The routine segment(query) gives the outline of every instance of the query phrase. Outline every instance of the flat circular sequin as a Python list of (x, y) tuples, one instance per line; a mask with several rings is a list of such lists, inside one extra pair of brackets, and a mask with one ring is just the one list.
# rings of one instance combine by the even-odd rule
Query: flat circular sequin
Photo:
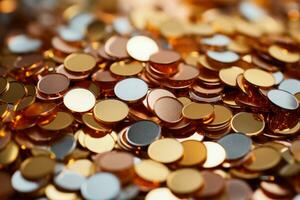
[(250, 152), (251, 149), (252, 141), (250, 138), (243, 134), (239, 133), (233, 133), (225, 136), (218, 140), (218, 143), (223, 146), (226, 152), (226, 159), (229, 160), (235, 160), (243, 157)]
[(67, 168), (70, 171), (75, 172), (82, 175), (82, 176), (87, 177), (88, 177), (95, 173), (95, 166), (93, 162), (91, 160), (87, 159), (79, 159), (73, 162), (68, 163)]
[(100, 200), (113, 199), (117, 197), (121, 189), (120, 183), (117, 177), (112, 174), (108, 173), (97, 173), (87, 179), (81, 186), (80, 190), (82, 195), (85, 199), (95, 199)]
[(109, 152), (102, 155), (96, 162), (100, 167), (103, 170), (110, 172), (121, 172), (125, 170), (129, 170), (133, 167), (134, 163), (134, 160), (132, 155), (126, 152), (120, 152), (112, 151), (114, 152)]
[(187, 140), (180, 143), (182, 144), (184, 151), (183, 149), (183, 156), (179, 161), (178, 163), (183, 166), (193, 166), (198, 165), (202, 163), (206, 160), (207, 152), (205, 145), (202, 142), (194, 140)]
[(219, 144), (215, 142), (208, 141), (204, 141), (206, 142), (203, 142), (206, 148), (207, 152), (207, 156), (206, 160), (203, 164), (203, 167), (206, 168), (212, 168), (217, 166), (221, 164), (222, 164), (226, 157), (226, 152), (224, 148)]
[(256, 148), (252, 150), (252, 154), (253, 160), (249, 163), (244, 165), (245, 168), (252, 171), (261, 171), (270, 169), (274, 167), (280, 162), (281, 158), (281, 156), (279, 152), (275, 149), (271, 147), (266, 146), (262, 146), (260, 147), (256, 147)]
[(42, 78), (38, 81), (37, 86), (38, 91), (44, 94), (49, 95), (56, 95), (61, 93), (67, 90), (68, 86), (69, 88), (70, 80), (65, 75), (57, 73), (53, 73), (42, 77)]
[(238, 113), (232, 117), (231, 122), (231, 126), (234, 131), (237, 132), (245, 133), (246, 135), (251, 136), (260, 134), (264, 129), (265, 127), (265, 123), (257, 114), (245, 112), (240, 112)]
[(137, 175), (147, 181), (154, 182), (163, 182), (167, 180), (167, 176), (168, 176), (170, 172), (168, 168), (164, 165), (160, 163), (149, 159), (150, 160), (143, 160), (135, 165), (134, 168)]
[(270, 87), (274, 85), (275, 83), (275, 79), (272, 75), (272, 74), (267, 72), (260, 69), (254, 68), (249, 68), (251, 69), (247, 69), (244, 73), (244, 78), (250, 83), (256, 86), (263, 87)]
[[(179, 169), (170, 173), (168, 176), (167, 181), (167, 185), (170, 189), (173, 192), (179, 194), (189, 194), (194, 192), (201, 188), (204, 184), (204, 180), (200, 172), (195, 169), (189, 168), (182, 168), (184, 169)], [(185, 182), (184, 183), (184, 184), (181, 183)]]
[(129, 143), (136, 146), (147, 146), (153, 142), (161, 137), (161, 127), (157, 124), (155, 122), (146, 120), (141, 120), (143, 121), (139, 121), (131, 125), (126, 132), (126, 137)]
[(64, 105), (70, 110), (74, 112), (86, 112), (92, 109), (94, 106), (96, 102), (96, 99), (94, 94), (90, 91), (86, 89), (82, 88), (74, 88), (69, 91), (64, 95), (63, 100)]
[(227, 85), (234, 87), (238, 85), (237, 84), (236, 79), (238, 75), (243, 73), (245, 71), (241, 68), (236, 66), (235, 66), (228, 68), (224, 68), (219, 71), (219, 76), (222, 81), (223, 82)]
[(156, 101), (154, 104), (154, 112), (157, 116), (159, 118), (163, 121), (169, 123), (175, 123), (179, 122), (182, 118), (182, 110), (183, 106), (181, 102), (175, 98), (166, 96), (167, 97), (162, 97), (157, 100)]
[(122, 80), (117, 83), (114, 88), (114, 92), (117, 97), (122, 100), (130, 102), (134, 102), (139, 100), (146, 96), (148, 90), (148, 86), (143, 80), (136, 78), (128, 78), (123, 80)]
[(209, 119), (212, 115), (214, 111), (214, 109), (212, 105), (203, 103), (198, 103), (192, 102), (192, 103), (185, 105), (182, 110), (182, 113), (185, 118), (193, 120), (204, 120)]
[(28, 179), (31, 180), (35, 180), (40, 179), (44, 177), (53, 173), (54, 171), (55, 163), (56, 162), (48, 157), (40, 156), (36, 156), (38, 157), (32, 157), (27, 159), (22, 162), (20, 169), (23, 177)]
[(284, 109), (291, 110), (295, 110), (299, 107), (299, 103), (295, 96), (291, 94), (288, 92), (282, 90), (272, 89), (274, 90), (270, 90), (267, 94), (268, 99), (274, 104), (279, 107)]
[(131, 38), (130, 38), (127, 43), (127, 51), (130, 56), (135, 59), (141, 61), (148, 61), (151, 55), (159, 50), (159, 49), (155, 41), (148, 37), (144, 36), (135, 36)]
[(96, 61), (94, 57), (88, 54), (80, 53), (73, 53), (66, 57), (64, 61), (64, 67), (68, 70), (72, 72), (79, 73), (83, 73), (87, 72), (91, 70), (95, 67), (96, 63)]
[(113, 123), (121, 121), (126, 118), (129, 112), (129, 108), (128, 108), (127, 104), (121, 101), (113, 99), (108, 99), (101, 101), (97, 102), (93, 110), (94, 115), (97, 120), (102, 122), (105, 123)]
[(148, 156), (152, 159), (159, 162), (164, 163), (170, 163), (174, 162), (178, 160), (183, 156), (184, 150), (182, 144), (175, 139), (168, 138), (164, 138), (164, 139), (157, 140), (150, 144), (150, 145), (148, 148)]

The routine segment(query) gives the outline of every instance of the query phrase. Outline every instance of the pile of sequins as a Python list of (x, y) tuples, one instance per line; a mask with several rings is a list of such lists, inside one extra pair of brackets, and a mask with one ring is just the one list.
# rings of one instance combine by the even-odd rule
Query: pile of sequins
[[(165, 200), (209, 199), (214, 200), (241, 200), (300, 199), (300, 162), (299, 113), (300, 91), (300, 14), (299, 7), (286, 3), (286, 17), (275, 16), (267, 6), (248, 1), (205, 1), (201, 5), (196, 1), (174, 1), (174, 8), (169, 9), (170, 4), (154, 1), (150, 4), (122, 1), (107, 4), (96, 1), (87, 6), (78, 2), (73, 5), (62, 3), (63, 12), (34, 9), (39, 19), (48, 19), (47, 23), (30, 18), (26, 25), (27, 29), (17, 28), (25, 26), (18, 23), (7, 27), (4, 44), (1, 48), (0, 69), (0, 116), (1, 120), (0, 141), (0, 199), (99, 200), (128, 200), (132, 199)], [(2, 15), (18, 14), (4, 6), (0, 7)], [(17, 1), (2, 1), (11, 6), (16, 5)]]

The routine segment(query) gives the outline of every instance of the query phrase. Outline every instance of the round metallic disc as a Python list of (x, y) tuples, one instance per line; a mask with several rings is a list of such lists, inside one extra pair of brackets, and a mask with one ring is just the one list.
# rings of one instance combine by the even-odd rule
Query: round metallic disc
[(81, 186), (81, 195), (86, 199), (95, 199), (100, 200), (113, 199), (117, 197), (121, 189), (120, 182), (118, 178), (114, 175), (109, 173), (105, 173), (101, 172), (103, 173), (97, 173), (94, 175), (88, 178)]
[[(284, 78), (284, 74), (280, 71), (276, 71), (278, 72), (273, 72), (272, 74), (275, 79), (275, 83), (276, 85), (280, 84), (283, 80)], [(299, 85), (300, 87), (300, 83), (299, 81)]]
[(149, 59), (151, 55), (159, 50), (159, 48), (155, 41), (148, 37), (144, 36), (134, 36), (128, 40), (126, 48), (129, 55), (133, 58), (140, 61), (149, 61)]
[[(36, 98), (35, 96), (27, 96), (23, 98), (16, 104), (15, 105), (13, 109), (15, 110), (13, 111), (17, 111), (17, 112), (22, 110), (26, 108), (35, 102)], [(0, 117), (1, 115), (1, 110), (0, 112)]]
[(231, 41), (232, 40), (228, 37), (224, 35), (220, 34), (215, 34), (215, 35), (209, 38), (205, 38), (201, 40), (201, 43), (206, 45), (215, 46), (227, 46)]
[(48, 116), (53, 113), (55, 113), (56, 107), (57, 109), (57, 104), (52, 102), (51, 103), (47, 103), (35, 102), (34, 103), (28, 106), (24, 111), (24, 116), (29, 117), (33, 117), (33, 118), (41, 116)]
[(154, 104), (154, 112), (157, 116), (160, 119), (165, 122), (170, 123), (175, 123), (179, 122), (182, 118), (182, 111), (183, 105), (180, 101), (173, 97), (170, 97), (166, 96), (158, 99)]
[(281, 158), (280, 152), (273, 148), (268, 146), (262, 146), (260, 147), (256, 147), (256, 148), (252, 150), (252, 153), (253, 159), (251, 163), (248, 163), (244, 165), (245, 168), (252, 171), (261, 171), (270, 169), (274, 167), (280, 162)]
[(278, 89), (286, 91), (292, 94), (295, 94), (300, 92), (300, 81), (296, 79), (285, 79), (287, 80), (283, 80), (278, 87)]
[(147, 193), (146, 198), (145, 196), (145, 200), (156, 200), (160, 199), (169, 200), (181, 200), (173, 194), (170, 190), (170, 189), (166, 187), (162, 187), (160, 188), (156, 188)]
[(235, 62), (239, 60), (239, 55), (233, 52), (229, 51), (220, 52), (212, 51), (207, 51), (207, 55), (209, 58), (214, 60), (215, 61), (222, 63), (231, 63)]
[(206, 142), (203, 142), (205, 146), (207, 151), (207, 155), (206, 160), (203, 164), (203, 167), (206, 168), (213, 168), (223, 163), (226, 158), (226, 152), (224, 148), (219, 144), (215, 142), (208, 141), (204, 141)]
[(139, 100), (146, 96), (148, 90), (148, 86), (143, 80), (136, 78), (128, 78), (123, 80), (122, 80), (117, 83), (114, 88), (114, 92), (117, 97), (122, 100), (130, 102), (138, 101)]
[(55, 162), (54, 160), (48, 157), (42, 156), (35, 156), (37, 157), (32, 157), (28, 158), (21, 163), (20, 170), (21, 172), (23, 177), (30, 180), (35, 180), (43, 178), (48, 175), (52, 174), (54, 172)]
[(261, 133), (264, 130), (265, 126), (265, 122), (257, 115), (253, 113), (244, 112), (240, 112), (238, 113), (232, 117), (231, 121), (231, 125), (232, 129), (236, 132), (240, 132), (245, 134), (249, 136), (257, 135)]
[(96, 163), (101, 169), (102, 170), (110, 172), (123, 172), (132, 168), (134, 164), (134, 159), (132, 155), (126, 152), (122, 152), (112, 151), (113, 152), (108, 152), (100, 156), (96, 161)]
[(224, 68), (219, 71), (219, 76), (223, 83), (225, 83), (227, 85), (234, 87), (238, 86), (237, 85), (236, 79), (238, 75), (243, 73), (245, 71), (241, 68), (236, 66), (233, 66), (229, 68)]
[(13, 163), (17, 158), (19, 154), (19, 147), (15, 142), (11, 141), (5, 146), (5, 148), (0, 151), (0, 164), (5, 165), (7, 165)]
[(24, 193), (29, 193), (37, 191), (39, 189), (45, 185), (46, 185), (47, 181), (44, 179), (43, 179), (39, 181), (30, 181), (24, 178), (19, 170), (16, 170), (12, 176), (12, 185), (13, 189), (19, 192)]
[(191, 103), (184, 106), (182, 110), (182, 113), (185, 118), (193, 120), (204, 120), (208, 119), (212, 116), (214, 112), (214, 108), (211, 104), (203, 103), (199, 103), (191, 102)]
[(7, 90), (9, 86), (9, 83), (5, 77), (0, 77), (0, 94), (1, 94)]
[(74, 112), (86, 112), (92, 109), (94, 106), (96, 102), (96, 98), (94, 94), (90, 91), (86, 89), (82, 88), (75, 88), (70, 90), (64, 95), (63, 100), (64, 105), (70, 110)]
[(197, 78), (199, 74), (199, 72), (198, 68), (194, 67), (195, 66), (188, 65), (184, 63), (180, 63), (178, 66), (178, 72), (168, 79), (173, 82), (182, 81), (189, 81), (193, 80)]
[(51, 121), (51, 122), (44, 125), (40, 125), (41, 128), (45, 130), (54, 131), (60, 130), (64, 129), (68, 127), (73, 123), (74, 119), (74, 118), (70, 113), (66, 112), (63, 112), (59, 111), (61, 112), (57, 112), (55, 119)]
[(91, 136), (88, 134), (87, 133), (84, 139), (84, 143), (86, 147), (86, 148), (95, 153), (103, 153), (109, 151), (110, 151), (114, 148), (115, 144), (115, 142), (111, 135), (110, 134), (106, 134), (105, 136), (99, 138), (95, 138)]
[(270, 87), (274, 85), (275, 83), (275, 79), (272, 74), (263, 70), (256, 68), (249, 68), (251, 69), (247, 69), (244, 73), (244, 78), (250, 83), (256, 86), (263, 87)]
[(253, 193), (251, 188), (245, 181), (238, 179), (228, 179), (226, 183), (226, 192), (229, 199), (242, 199), (246, 200), (247, 199), (251, 199), (252, 197), (252, 193)]
[(184, 97), (179, 97), (177, 98), (183, 105), (184, 106), (192, 102), (190, 98), (186, 97), (182, 96)]
[(167, 178), (167, 185), (169, 189), (173, 192), (177, 194), (190, 194), (196, 191), (201, 188), (204, 184), (204, 180), (203, 177), (199, 171), (195, 169), (189, 168), (182, 168), (184, 169), (179, 169), (170, 173)]
[(68, 70), (72, 72), (79, 73), (85, 73), (91, 70), (95, 67), (96, 63), (96, 61), (94, 57), (88, 54), (82, 53), (75, 53), (68, 55), (64, 60), (64, 67)]
[(232, 117), (232, 111), (228, 108), (224, 106), (220, 105), (214, 105), (214, 115), (213, 120), (208, 124), (211, 126), (223, 125), (225, 123), (230, 121)]
[(78, 159), (73, 162), (69, 162), (67, 166), (67, 169), (70, 171), (75, 172), (82, 175), (82, 176), (87, 177), (88, 177), (95, 173), (96, 169), (95, 165), (91, 160), (87, 159)]
[(262, 181), (260, 184), (260, 189), (261, 189), (267, 194), (276, 198), (288, 198), (292, 196), (292, 191), (288, 186), (278, 183), (274, 182)]
[(180, 159), (178, 163), (183, 166), (193, 166), (198, 165), (204, 162), (206, 159), (207, 154), (205, 145), (202, 142), (194, 140), (186, 140), (180, 143), (182, 144), (184, 150), (182, 159)]
[(48, 199), (65, 200), (75, 200), (79, 199), (79, 196), (74, 192), (65, 192), (65, 191), (63, 192), (57, 189), (54, 185), (50, 184), (45, 188), (45, 194)]
[(133, 76), (139, 74), (143, 69), (144, 68), (142, 64), (137, 62), (127, 63), (120, 61), (121, 62), (116, 62), (111, 65), (110, 66), (110, 71), (114, 74), (120, 76)]
[(165, 89), (157, 88), (151, 90), (150, 91), (147, 96), (146, 98), (147, 100), (147, 105), (149, 106), (150, 110), (154, 110), (154, 105), (155, 103), (159, 98), (167, 96), (175, 98), (175, 95), (171, 92)]
[(184, 150), (183, 145), (175, 139), (169, 138), (163, 138), (165, 139), (161, 139), (157, 140), (150, 144), (150, 145), (148, 148), (148, 156), (153, 160), (163, 163), (170, 163), (174, 162), (178, 160), (183, 156)]
[(294, 52), (289, 52), (288, 50), (281, 47), (277, 45), (271, 45), (268, 49), (268, 53), (274, 58), (282, 62), (289, 63), (294, 63), (299, 61), (300, 59), (300, 54), (298, 52), (292, 53)]
[(110, 56), (117, 58), (122, 59), (129, 57), (126, 47), (128, 40), (127, 38), (118, 36), (112, 36), (105, 42), (104, 49), (106, 53)]
[(267, 94), (268, 99), (274, 104), (279, 107), (284, 109), (291, 110), (295, 110), (299, 107), (299, 103), (295, 96), (291, 94), (288, 92), (282, 90), (272, 89), (274, 90), (270, 90)]
[(222, 193), (222, 192), (225, 188), (225, 179), (221, 176), (211, 171), (205, 170), (207, 171), (202, 171), (201, 174), (204, 179), (204, 183), (205, 182), (203, 187), (195, 196), (203, 199), (211, 197), (216, 196)]
[(180, 54), (174, 51), (168, 50), (159, 50), (159, 51), (155, 53), (150, 56), (150, 60), (148, 61), (158, 64), (169, 64), (174, 63), (180, 60), (181, 58)]
[(54, 184), (65, 190), (71, 191), (75, 191), (80, 190), (81, 186), (85, 181), (86, 180), (85, 177), (78, 173), (67, 170), (63, 170), (63, 171), (54, 177)]
[(131, 125), (126, 132), (125, 136), (126, 136), (127, 141), (131, 144), (135, 146), (142, 146), (142, 147), (150, 145), (152, 142), (160, 138), (161, 136), (161, 128), (159, 125), (152, 121), (145, 120), (141, 120)]
[(76, 146), (76, 140), (73, 135), (69, 134), (66, 135), (55, 142), (50, 146), (50, 150), (54, 153), (57, 159), (61, 160), (65, 158), (65, 157), (71, 153), (72, 153)]
[(105, 123), (113, 123), (121, 121), (126, 118), (129, 112), (129, 108), (128, 108), (127, 104), (121, 101), (113, 99), (108, 99), (104, 100), (97, 102), (93, 110), (94, 117), (99, 121)]
[(67, 90), (68, 86), (69, 88), (70, 81), (68, 77), (62, 74), (56, 73), (51, 73), (53, 74), (48, 74), (44, 76), (38, 81), (37, 86), (38, 91), (46, 95), (56, 95), (61, 93)]
[(149, 159), (147, 160), (143, 160), (138, 163), (134, 165), (135, 172), (138, 176), (147, 181), (154, 182), (163, 182), (167, 180), (167, 176), (168, 176), (170, 172), (169, 169), (163, 164)]
[(292, 142), (290, 148), (290, 150), (292, 154), (295, 159), (295, 160), (299, 162), (300, 160), (300, 140), (296, 140)]
[(239, 159), (245, 156), (249, 153), (251, 149), (252, 141), (250, 138), (243, 134), (239, 133), (233, 133), (226, 135), (220, 139), (218, 141), (219, 144), (222, 145), (226, 152), (226, 159), (229, 160), (234, 160)]
[(24, 86), (24, 85), (18, 82), (13, 81), (9, 83), (9, 85), (8, 90), (7, 90), (0, 95), (0, 100), (7, 103), (12, 103), (10, 104), (16, 103), (16, 102), (24, 97), (26, 93)]
[(85, 125), (91, 129), (96, 131), (106, 133), (111, 131), (111, 128), (107, 127), (106, 126), (102, 124), (97, 121), (96, 120), (93, 114), (91, 113), (84, 113), (82, 116), (82, 120)]

